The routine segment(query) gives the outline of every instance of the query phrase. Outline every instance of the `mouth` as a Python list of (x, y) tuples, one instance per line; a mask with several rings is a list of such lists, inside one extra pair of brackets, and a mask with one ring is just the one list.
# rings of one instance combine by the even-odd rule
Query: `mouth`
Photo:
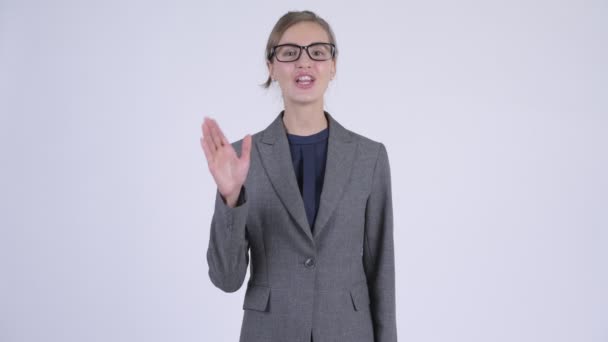
[(300, 75), (295, 79), (296, 85), (299, 88), (306, 89), (310, 88), (314, 85), (315, 79), (313, 76), (304, 74), (305, 75)]

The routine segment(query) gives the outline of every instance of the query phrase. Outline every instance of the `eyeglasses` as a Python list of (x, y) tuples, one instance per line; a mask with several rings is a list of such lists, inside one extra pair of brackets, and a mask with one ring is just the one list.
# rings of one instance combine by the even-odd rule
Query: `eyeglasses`
[(307, 53), (310, 59), (317, 61), (325, 61), (335, 57), (336, 48), (334, 44), (317, 42), (318, 43), (313, 43), (307, 46), (301, 46), (294, 44), (282, 44), (273, 47), (270, 52), (268, 58), (270, 61), (274, 55), (279, 62), (292, 62), (297, 60), (300, 58), (302, 50), (306, 50)]

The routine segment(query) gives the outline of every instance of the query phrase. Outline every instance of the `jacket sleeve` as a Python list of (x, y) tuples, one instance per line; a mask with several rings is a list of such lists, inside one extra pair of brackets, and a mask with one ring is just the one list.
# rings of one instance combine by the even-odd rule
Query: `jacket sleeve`
[(375, 342), (397, 342), (396, 310), (395, 263), (393, 233), (393, 224), (391, 178), (390, 166), (386, 149), (381, 142), (373, 175), (372, 188), (366, 204), (365, 221), (365, 235), (363, 255), (363, 264), (366, 275), (370, 297), (370, 305), (374, 328)]
[(209, 271), (208, 273), (211, 281), (214, 285), (225, 292), (235, 292), (242, 286), (246, 273), (249, 261), (249, 257), (248, 253), (249, 245), (246, 233), (246, 222), (248, 210), (248, 205), (246, 189), (243, 184), (235, 207), (233, 208), (227, 205), (225, 200), (218, 190), (216, 190), (215, 203), (215, 207), (211, 223), (209, 244), (206, 255)]

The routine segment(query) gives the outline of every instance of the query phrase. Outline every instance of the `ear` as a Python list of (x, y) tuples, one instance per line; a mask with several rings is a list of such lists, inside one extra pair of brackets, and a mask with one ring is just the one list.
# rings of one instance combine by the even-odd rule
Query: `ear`
[(274, 79), (273, 72), (273, 68), (274, 64), (268, 61), (266, 62), (267, 66), (269, 75), (271, 79)]
[(332, 61), (330, 73), (331, 79), (333, 79), (335, 77), (337, 65), (335, 57)]

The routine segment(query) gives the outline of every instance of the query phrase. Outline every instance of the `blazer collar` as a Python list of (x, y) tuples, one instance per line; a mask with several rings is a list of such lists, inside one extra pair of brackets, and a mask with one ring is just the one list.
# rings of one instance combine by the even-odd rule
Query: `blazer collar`
[(271, 182), (281, 201), (304, 234), (314, 243), (324, 228), (342, 196), (349, 179), (356, 150), (356, 144), (352, 134), (334, 119), (328, 112), (324, 111), (328, 124), (329, 129), (326, 165), (322, 190), (317, 215), (313, 227), (314, 237), (306, 216), (305, 208), (294, 171), (289, 144), (283, 120), (284, 111), (281, 111), (271, 124), (262, 131), (262, 137), (256, 144), (260, 154), (263, 166)]

